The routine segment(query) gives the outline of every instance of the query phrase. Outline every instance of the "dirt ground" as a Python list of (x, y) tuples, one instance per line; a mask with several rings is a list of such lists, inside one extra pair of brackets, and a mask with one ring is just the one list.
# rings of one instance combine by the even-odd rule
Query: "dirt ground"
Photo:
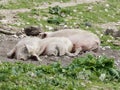
[[(21, 38), (16, 38), (16, 37), (12, 35), (8, 35), (0, 34), (0, 60), (3, 61), (14, 62), (18, 61), (28, 63), (33, 63), (39, 65), (39, 64), (43, 64), (47, 65), (54, 62), (60, 61), (63, 66), (65, 66), (71, 63), (73, 59), (74, 58), (84, 56), (90, 52), (86, 53), (85, 53), (81, 55), (79, 55), (75, 57), (71, 57), (65, 56), (60, 57), (48, 56), (50, 57), (46, 56), (40, 56), (40, 57), (42, 60), (42, 62), (31, 60), (24, 61), (20, 60), (10, 59), (7, 58), (6, 53), (10, 51), (20, 39)], [(119, 61), (120, 57), (120, 51), (116, 50), (113, 50), (108, 47), (101, 47), (101, 48), (96, 54), (96, 56), (105, 55), (108, 57), (116, 58), (115, 59), (117, 67), (118, 66), (120, 66), (120, 59)]]
[[(33, 63), (38, 65), (41, 64), (46, 64), (46, 65), (54, 62), (59, 61), (61, 62), (63, 66), (67, 65), (71, 63), (73, 59), (73, 57), (64, 56), (60, 57), (56, 57), (52, 56), (49, 57), (45, 56), (40, 56), (42, 60), (42, 62), (35, 61), (31, 60), (24, 61), (20, 60), (10, 59), (7, 58), (6, 53), (12, 49), (19, 40), (21, 38), (18, 38), (14, 35), (10, 35), (0, 34), (0, 60), (3, 61), (14, 62), (18, 61), (28, 63)], [(5, 17), (4, 20), (0, 20), (1, 24), (2, 22), (2, 26), (0, 26), (0, 28), (4, 30), (17, 31), (20, 29), (16, 28), (9, 26), (9, 24), (13, 23), (17, 23), (17, 20), (18, 18), (14, 16), (19, 12), (28, 12), (31, 10), (27, 9), (11, 10), (7, 10), (1, 9), (0, 12), (1, 16), (3, 13)], [(107, 57), (111, 57), (115, 58), (116, 64), (119, 68), (120, 66), (120, 50), (113, 50), (106, 46), (107, 47), (101, 47), (100, 51), (99, 51), (95, 54), (98, 56), (102, 55), (106, 55)], [(72, 6), (82, 3), (88, 3), (93, 2), (106, 1), (104, 0), (71, 0), (71, 2), (67, 3), (52, 3), (51, 6), (54, 6), (58, 4), (58, 5), (62, 5), (62, 7), (71, 6)], [(36, 8), (40, 8), (41, 9), (49, 7), (50, 5), (46, 5), (48, 4), (41, 6), (40, 7), (36, 7)], [(0, 4), (3, 3), (3, 4), (8, 2), (6, 1), (8, 0), (1, 0), (0, 3)], [(87, 53), (80, 55), (76, 56), (78, 57), (85, 56), (86, 54)], [(75, 56), (74, 58), (76, 58)]]

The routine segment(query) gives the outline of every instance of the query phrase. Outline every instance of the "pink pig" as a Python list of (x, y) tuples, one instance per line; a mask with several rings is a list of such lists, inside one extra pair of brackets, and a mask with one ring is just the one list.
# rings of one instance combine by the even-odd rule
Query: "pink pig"
[(100, 40), (96, 34), (95, 36), (95, 34), (88, 31), (76, 29), (63, 29), (65, 30), (61, 30), (53, 32), (46, 32), (40, 33), (40, 38), (55, 37), (66, 37), (70, 39), (73, 44), (73, 46), (74, 46), (72, 51), (73, 51), (75, 55), (77, 55), (82, 51), (92, 51), (97, 52), (99, 50), (100, 44)]
[(26, 60), (30, 58), (33, 58), (39, 61), (43, 61), (39, 58), (39, 55), (43, 55), (41, 54), (47, 55), (62, 56), (62, 55), (75, 56), (73, 55), (75, 54), (71, 53), (73, 46), (72, 42), (67, 38), (65, 37), (53, 37), (42, 39), (41, 39), (37, 37), (26, 37), (22, 39), (13, 47), (13, 49), (8, 52), (7, 55), (8, 58), (15, 58), (19, 60)]

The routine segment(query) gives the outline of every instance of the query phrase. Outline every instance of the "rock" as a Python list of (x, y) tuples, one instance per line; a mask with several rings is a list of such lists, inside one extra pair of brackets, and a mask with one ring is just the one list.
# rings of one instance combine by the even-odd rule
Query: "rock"
[(116, 37), (120, 37), (120, 30), (117, 31), (113, 33), (113, 37), (118, 38)]
[(114, 42), (113, 40), (113, 44), (117, 46), (120, 46), (120, 41), (119, 40), (115, 40)]
[(25, 28), (24, 27), (24, 31), (27, 36), (35, 36), (39, 35), (40, 31), (41, 33), (42, 31), (40, 27), (30, 26)]
[(85, 22), (85, 26), (90, 27), (93, 25), (89, 22)]
[(104, 33), (106, 35), (110, 35), (114, 37), (115, 38), (120, 37), (120, 30), (110, 29), (112, 28), (107, 28)]
[(114, 31), (114, 29), (108, 28), (107, 28), (104, 33), (106, 35), (113, 35)]

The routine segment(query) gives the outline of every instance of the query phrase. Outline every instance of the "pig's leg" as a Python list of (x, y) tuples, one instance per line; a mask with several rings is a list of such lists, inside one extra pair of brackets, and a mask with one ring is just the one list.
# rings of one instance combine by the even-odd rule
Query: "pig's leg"
[(56, 44), (52, 43), (48, 45), (46, 50), (46, 54), (49, 56), (57, 56), (58, 54), (58, 52)]
[(57, 45), (56, 49), (58, 50), (58, 55), (61, 56), (65, 55), (65, 51), (66, 51), (64, 47), (61, 45)]
[(63, 47), (60, 47), (62, 48), (58, 48), (60, 49), (59, 52), (59, 56), (67, 55), (72, 57), (77, 56), (73, 53), (71, 53)]
[(59, 56), (66, 55), (73, 57), (76, 56), (76, 53), (71, 53), (68, 47), (62, 46), (64, 45), (60, 45), (58, 46)]
[(38, 61), (42, 61), (42, 58), (41, 60), (37, 54), (33, 54), (30, 56)]
[(57, 56), (58, 52), (55, 48), (53, 52), (53, 50), (48, 51), (47, 54), (49, 56)]
[(75, 52), (74, 55), (77, 56), (82, 50), (82, 48), (80, 46), (79, 48), (75, 48)]
[(41, 47), (40, 45), (40, 48), (38, 52), (38, 56), (43, 54), (44, 53), (46, 49), (46, 45), (42, 45)]
[(7, 57), (9, 58), (13, 58), (15, 56), (16, 48), (15, 46), (11, 51), (7, 53)]
[(67, 51), (65, 54), (71, 57), (73, 57), (77, 55), (73, 53), (71, 53)]
[(79, 47), (74, 53), (72, 53), (67, 49), (65, 54), (72, 57), (77, 56), (81, 50)]

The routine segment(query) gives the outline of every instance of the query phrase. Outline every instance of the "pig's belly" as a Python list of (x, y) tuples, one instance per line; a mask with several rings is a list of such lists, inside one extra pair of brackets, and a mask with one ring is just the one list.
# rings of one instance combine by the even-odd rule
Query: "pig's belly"
[(68, 38), (72, 41), (72, 42), (74, 46), (75, 49), (82, 48), (83, 51), (90, 50), (93, 46), (95, 44), (95, 40), (90, 38), (91, 37), (78, 36), (80, 37), (76, 36), (72, 36)]

